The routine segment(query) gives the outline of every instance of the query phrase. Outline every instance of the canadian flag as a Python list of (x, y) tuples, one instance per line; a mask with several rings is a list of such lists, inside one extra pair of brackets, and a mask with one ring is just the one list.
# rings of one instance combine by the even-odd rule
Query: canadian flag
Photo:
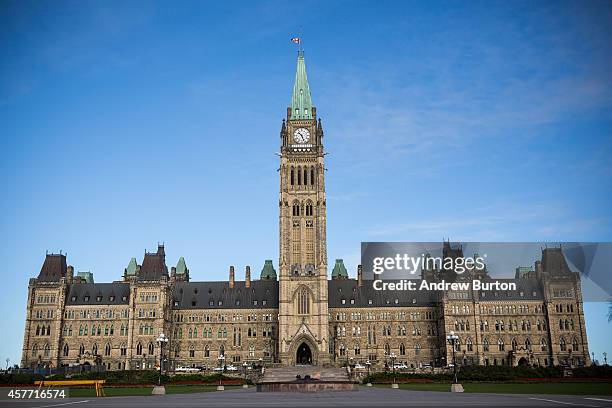
[(293, 37), (295, 38), (291, 38), (291, 42), (296, 43), (294, 44), (299, 44), (301, 43), (301, 39), (298, 37)]

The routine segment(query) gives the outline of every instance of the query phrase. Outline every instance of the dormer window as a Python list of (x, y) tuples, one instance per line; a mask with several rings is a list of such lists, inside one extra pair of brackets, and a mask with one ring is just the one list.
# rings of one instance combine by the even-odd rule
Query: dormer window
[(218, 301), (218, 306), (222, 306), (223, 305), (223, 301), (221, 300)]
[(124, 295), (122, 298), (122, 301), (125, 302), (127, 301), (127, 296)]
[(99, 295), (96, 297), (96, 301), (98, 302), (101, 302), (102, 301), (102, 297), (103, 296)]
[(114, 302), (115, 301), (115, 297), (116, 296), (112, 295), (109, 297), (110, 302)]
[(266, 306), (267, 302), (268, 301), (264, 299), (263, 301), (262, 299), (262, 305), (265, 306)]
[(238, 299), (235, 300), (235, 305), (238, 306), (240, 306), (240, 300)]
[(346, 302), (346, 300), (345, 299), (341, 299), (341, 303), (343, 306)]
[(72, 296), (71, 299), (72, 302), (76, 302), (76, 298), (77, 300), (76, 296)]
[(84, 297), (84, 302), (89, 302), (89, 298), (90, 298), (88, 295)]
[(179, 304), (178, 300), (176, 300), (175, 299), (174, 304), (175, 307), (179, 306)]
[(369, 305), (372, 305), (373, 302), (372, 299), (369, 299), (368, 302)]
[(353, 299), (351, 299), (350, 302), (352, 305), (355, 304), (355, 300)]

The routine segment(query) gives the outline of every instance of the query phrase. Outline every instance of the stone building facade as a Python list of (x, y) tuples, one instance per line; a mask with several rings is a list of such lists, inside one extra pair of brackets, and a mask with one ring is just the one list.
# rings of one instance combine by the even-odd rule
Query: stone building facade
[[(163, 355), (165, 367), (172, 368), (181, 365), (215, 367), (221, 364), (243, 363), (344, 365), (368, 360), (375, 366), (383, 366), (392, 354), (412, 368), (449, 365), (453, 353), (445, 337), (453, 330), (459, 337), (455, 354), (460, 364), (505, 365), (543, 365), (564, 364), (579, 365), (590, 364), (579, 276), (570, 270), (560, 248), (546, 248), (533, 268), (516, 269), (516, 292), (488, 291), (445, 292), (435, 295), (413, 292), (376, 291), (358, 267), (356, 279), (350, 279), (341, 259), (336, 260), (329, 280), (327, 259), (324, 131), (312, 102), (303, 52), (299, 52), (291, 105), (280, 131), (279, 260), (277, 273), (271, 260), (266, 260), (258, 279), (252, 279), (249, 266), (244, 269), (244, 280), (236, 280), (234, 266), (230, 267), (228, 281), (193, 282), (183, 257), (168, 271), (164, 245), (159, 245), (156, 252), (145, 253), (141, 265), (132, 257), (120, 280), (110, 283), (95, 283), (91, 272), (74, 273), (64, 254), (47, 254), (38, 277), (29, 280), (26, 319), (21, 367), (103, 364), (111, 370), (153, 368), (159, 364), (160, 350), (156, 340), (162, 331), (170, 338)], [(461, 248), (444, 243), (444, 253), (462, 257)], [(440, 280), (439, 271), (422, 271), (421, 279)], [(489, 279), (485, 270), (476, 277)]]

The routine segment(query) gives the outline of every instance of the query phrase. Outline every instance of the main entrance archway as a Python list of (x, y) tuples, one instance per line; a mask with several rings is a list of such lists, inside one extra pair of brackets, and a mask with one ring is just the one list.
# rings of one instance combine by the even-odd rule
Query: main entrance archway
[(296, 355), (296, 364), (308, 365), (312, 364), (312, 353), (310, 347), (304, 342), (298, 347)]

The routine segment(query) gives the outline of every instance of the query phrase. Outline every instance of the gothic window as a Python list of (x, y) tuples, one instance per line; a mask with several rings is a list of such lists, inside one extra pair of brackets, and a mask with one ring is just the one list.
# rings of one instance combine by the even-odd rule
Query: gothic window
[(489, 342), (487, 338), (485, 338), (483, 342), (483, 351), (488, 352), (489, 350)]
[(515, 351), (517, 350), (518, 346), (516, 339), (513, 338), (511, 342), (512, 350)]
[(311, 202), (308, 202), (306, 205), (305, 210), (306, 216), (313, 216), (313, 206)]
[(406, 354), (406, 352), (405, 345), (402, 343), (400, 343), (399, 350), (400, 355), (402, 355), (402, 356)]
[(175, 358), (181, 357), (180, 356), (180, 346), (181, 345), (177, 344), (174, 349), (174, 354)]
[(473, 352), (473, 343), (471, 339), (472, 338), (468, 338), (466, 341), (467, 351), (471, 352), (472, 350)]
[(290, 176), (290, 184), (293, 186), (295, 183), (295, 178), (294, 169), (295, 168), (291, 167)]
[(310, 313), (310, 299), (308, 290), (304, 288), (303, 288), (299, 290), (298, 295), (298, 314), (302, 315), (306, 315)]
[(108, 342), (105, 347), (105, 356), (110, 356), (111, 354), (111, 346)]
[(92, 353), (93, 355), (97, 355), (98, 353), (98, 348), (97, 344), (94, 343), (93, 347), (92, 348)]
[(572, 351), (578, 351), (578, 342), (576, 338), (573, 338), (572, 343)]
[(304, 184), (306, 187), (309, 183), (308, 182), (308, 171), (307, 167), (304, 167), (303, 170), (303, 178)]
[(385, 355), (390, 355), (390, 346), (388, 343), (384, 345), (384, 351)]
[(527, 350), (531, 350), (531, 342), (529, 338), (528, 338), (526, 339), (525, 340), (525, 347)]
[(301, 167), (298, 167), (297, 172), (297, 182), (298, 186), (302, 185), (302, 172)]
[(141, 343), (138, 343), (136, 349), (136, 354), (138, 355), (142, 355), (142, 352), (143, 348)]
[(300, 207), (299, 202), (295, 201), (293, 204), (292, 208), (292, 212), (293, 216), (299, 216), (300, 214)]
[(148, 346), (148, 351), (149, 355), (153, 355), (154, 353), (154, 346), (152, 342), (150, 342)]
[(340, 356), (345, 356), (346, 354), (346, 349), (344, 345), (342, 343), (339, 348), (339, 352)]
[(421, 346), (418, 344), (416, 344), (415, 347), (415, 355), (418, 355), (416, 356), (420, 355)]
[(190, 358), (194, 358), (195, 356), (195, 349), (193, 345), (190, 345), (189, 350), (189, 356)]
[(500, 338), (498, 341), (498, 351), (505, 351), (505, 345), (503, 339)]
[(206, 358), (210, 357), (210, 349), (209, 345), (206, 345), (204, 351), (204, 357)]
[(311, 171), (310, 184), (314, 186), (315, 174), (314, 166), (311, 167)]
[(63, 349), (63, 356), (67, 357), (69, 354), (69, 345), (66, 343), (65, 342)]
[(38, 352), (38, 345), (36, 344), (34, 344), (32, 348), (32, 356), (35, 357), (36, 357), (36, 356)]
[(354, 354), (355, 356), (360, 355), (360, 346), (358, 342), (356, 342), (354, 346)]
[(255, 347), (253, 345), (249, 345), (248, 352), (249, 357), (253, 358), (254, 356), (255, 358)]
[(83, 344), (81, 344), (79, 348), (79, 355), (83, 355), (85, 352), (85, 348)]
[(565, 339), (562, 336), (560, 339), (559, 345), (560, 343), (560, 350), (562, 351), (566, 351), (566, 347), (567, 348)]
[(110, 327), (110, 335), (113, 336), (114, 334), (114, 324), (111, 324)]
[(220, 356), (224, 356), (225, 352), (224, 346), (222, 344), (219, 349), (219, 354)]
[(49, 356), (50, 352), (50, 346), (47, 344), (45, 344), (44, 349), (44, 356), (47, 357)]

